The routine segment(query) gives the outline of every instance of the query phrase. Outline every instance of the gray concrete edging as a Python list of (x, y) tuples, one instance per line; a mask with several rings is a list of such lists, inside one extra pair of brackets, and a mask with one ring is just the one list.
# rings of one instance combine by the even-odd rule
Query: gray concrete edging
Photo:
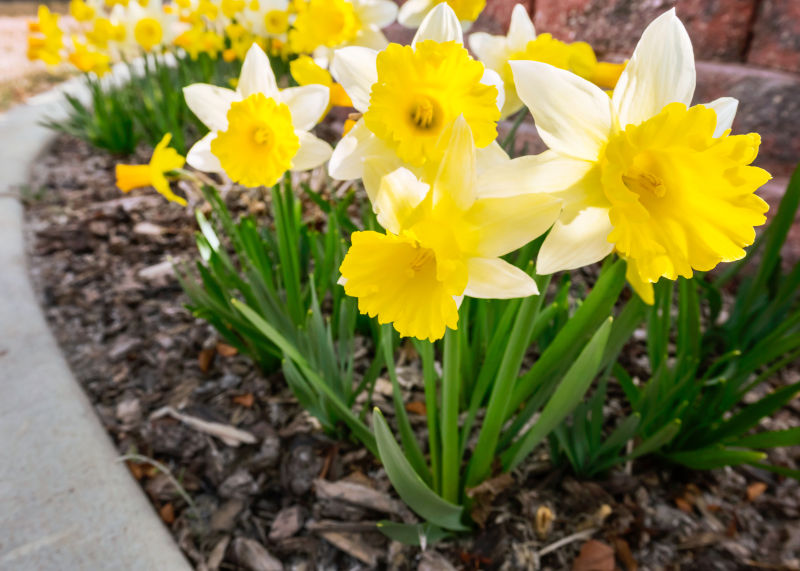
[[(31, 167), (55, 135), (38, 123), (44, 119), (63, 117), (65, 110), (64, 92), (86, 99), (88, 93), (77, 78), (34, 98), (0, 116), (0, 571), (145, 570), (183, 571), (191, 568), (124, 464), (118, 461), (119, 456), (81, 387), (73, 377), (47, 325), (29, 281), (23, 235), (23, 209), (17, 193), (29, 180)], [(115, 73), (116, 78), (125, 81), (125, 70)]]

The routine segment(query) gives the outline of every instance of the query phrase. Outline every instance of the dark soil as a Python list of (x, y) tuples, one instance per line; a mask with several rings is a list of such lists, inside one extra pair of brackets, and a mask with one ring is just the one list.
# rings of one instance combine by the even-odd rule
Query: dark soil
[[(278, 373), (265, 377), (183, 307), (187, 301), (172, 272), (170, 261), (195, 259), (193, 213), (145, 190), (124, 195), (114, 187), (114, 158), (64, 136), (39, 163), (29, 193), (29, 244), (33, 277), (48, 320), (76, 376), (90, 396), (98, 414), (122, 454), (138, 454), (164, 464), (192, 500), (190, 506), (166, 475), (145, 462), (129, 462), (130, 469), (190, 560), (198, 569), (365, 569), (566, 569), (608, 571), (615, 569), (800, 569), (800, 484), (753, 468), (690, 472), (638, 461), (602, 481), (581, 481), (549, 466), (544, 449), (516, 472), (493, 503), (484, 528), (471, 537), (442, 543), (426, 551), (390, 542), (374, 529), (374, 522), (384, 518), (413, 521), (413, 515), (398, 502), (381, 467), (362, 447), (326, 437), (298, 406)], [(179, 414), (240, 429), (255, 437), (255, 444), (235, 445), (177, 418)], [(800, 425), (800, 404), (797, 400), (767, 423), (770, 429)], [(234, 191), (227, 196), (234, 210), (257, 212), (264, 210), (256, 195)], [(773, 452), (772, 460), (796, 468), (800, 463), (800, 447)], [(420, 373), (413, 362), (400, 369), (411, 390)], [(378, 383), (377, 404), (389, 411), (390, 388)], [(145, 150), (128, 162), (146, 162), (150, 154)], [(776, 383), (800, 378), (794, 369)], [(411, 414), (420, 432), (425, 419)], [(612, 397), (607, 410), (621, 409)], [(637, 360), (635, 345), (627, 358)]]

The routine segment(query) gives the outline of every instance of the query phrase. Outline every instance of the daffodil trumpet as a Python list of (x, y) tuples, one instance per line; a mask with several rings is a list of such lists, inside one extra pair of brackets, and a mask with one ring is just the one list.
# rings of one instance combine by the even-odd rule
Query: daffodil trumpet
[(628, 281), (645, 302), (653, 303), (652, 284), (661, 278), (691, 277), (694, 271), (707, 271), (720, 263), (741, 259), (755, 238), (755, 227), (765, 223), (768, 205), (754, 192), (771, 178), (765, 170), (752, 166), (760, 144), (759, 134), (731, 135), (731, 127), (738, 102), (728, 96), (703, 105), (690, 106), (695, 87), (695, 69), (691, 41), (673, 8), (648, 25), (611, 97), (588, 81), (572, 73), (541, 62), (510, 61), (517, 92), (532, 113), (539, 134), (550, 150), (540, 155), (517, 159), (540, 190), (564, 199), (564, 211), (544, 241), (537, 260), (537, 271), (548, 273), (575, 268), (599, 261), (614, 251), (628, 261)]

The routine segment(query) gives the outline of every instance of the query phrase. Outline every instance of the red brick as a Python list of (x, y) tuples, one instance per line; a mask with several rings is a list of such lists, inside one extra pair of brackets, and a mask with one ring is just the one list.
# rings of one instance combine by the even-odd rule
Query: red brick
[(800, 72), (800, 2), (796, 0), (763, 0), (760, 6), (754, 26), (752, 40), (747, 57), (748, 62), (762, 66), (796, 72)]
[(736, 97), (740, 102), (733, 128), (734, 133), (758, 132), (761, 136), (762, 142), (756, 164), (768, 170), (776, 177), (789, 176), (800, 159), (800, 76), (777, 71), (760, 69), (740, 64), (727, 64), (704, 62), (697, 62), (697, 86), (695, 102), (707, 102), (722, 96)]
[[(659, 0), (565, 0), (557, 1), (536, 1), (534, 22), (538, 32), (549, 32), (559, 39), (567, 41), (583, 40), (589, 42), (601, 54), (615, 53), (627, 56), (631, 53), (646, 26), (656, 17), (673, 6), (689, 31), (697, 58), (730, 61), (741, 61), (747, 46), (748, 34), (756, 0)], [(784, 0), (789, 3), (798, 0)]]

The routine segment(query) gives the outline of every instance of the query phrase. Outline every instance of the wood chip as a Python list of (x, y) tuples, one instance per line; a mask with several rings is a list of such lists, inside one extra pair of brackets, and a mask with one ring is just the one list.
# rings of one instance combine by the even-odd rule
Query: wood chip
[(579, 554), (573, 563), (572, 571), (614, 571), (615, 567), (614, 549), (608, 545), (598, 540), (589, 540), (582, 546)]
[(159, 510), (159, 514), (161, 518), (167, 525), (171, 525), (175, 520), (175, 513), (173, 504), (171, 502), (163, 505)]
[(188, 426), (196, 430), (214, 436), (229, 446), (236, 447), (243, 443), (246, 444), (253, 444), (258, 440), (251, 433), (238, 429), (232, 426), (214, 422), (207, 421), (178, 412), (174, 408), (167, 406), (157, 410), (149, 416), (151, 421), (165, 416), (171, 417), (184, 423)]
[(216, 346), (216, 351), (223, 357), (230, 357), (234, 356), (238, 354), (238, 350), (234, 347), (225, 343), (219, 342)]
[(382, 550), (363, 542), (359, 534), (325, 531), (327, 532), (319, 532), (320, 536), (339, 549), (371, 567), (377, 566), (378, 561), (382, 555)]
[(760, 482), (755, 482), (747, 486), (747, 497), (748, 501), (752, 502), (760, 496), (766, 491), (768, 487), (766, 483)]
[(206, 564), (208, 571), (217, 571), (219, 568), (224, 558), (228, 546), (230, 542), (230, 536), (225, 536), (217, 543), (211, 551), (206, 561)]
[(414, 401), (406, 403), (405, 407), (407, 412), (418, 415), (423, 416), (427, 414), (427, 411), (425, 403), (421, 401)]
[(358, 484), (342, 480), (335, 482), (331, 482), (318, 478), (314, 482), (317, 498), (341, 501), (353, 505), (389, 514), (401, 515), (404, 511), (401, 504), (386, 494), (377, 490)]
[(281, 510), (276, 516), (270, 529), (269, 536), (270, 541), (274, 541), (278, 542), (293, 536), (302, 528), (304, 522), (302, 506), (295, 505)]
[(233, 402), (246, 408), (251, 408), (254, 403), (254, 395), (251, 393), (246, 393), (246, 394), (233, 397)]
[(232, 547), (235, 560), (246, 569), (252, 571), (283, 571), (283, 567), (282, 563), (268, 552), (266, 548), (256, 541), (248, 538), (239, 537), (234, 540)]

